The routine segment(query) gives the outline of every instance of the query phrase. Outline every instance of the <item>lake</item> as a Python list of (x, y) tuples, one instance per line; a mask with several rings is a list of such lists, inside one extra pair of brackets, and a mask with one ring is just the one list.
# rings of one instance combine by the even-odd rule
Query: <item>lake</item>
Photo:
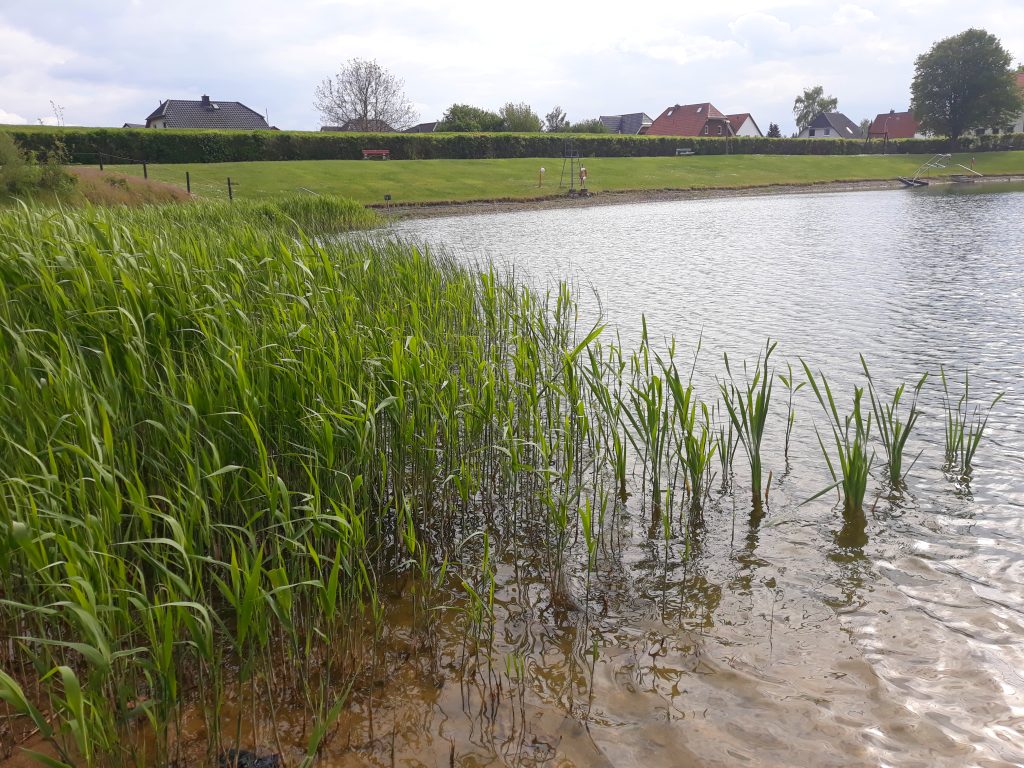
[[(828, 430), (824, 412), (807, 387), (795, 395), (796, 424), (788, 462), (783, 455), (787, 391), (776, 380), (764, 464), (773, 474), (767, 513), (759, 525), (751, 521), (742, 449), (736, 459), (737, 491), (714, 493), (688, 558), (664, 558), (662, 536), (649, 534), (638, 501), (617, 521), (620, 547), (598, 559), (588, 612), (544, 612), (506, 559), (497, 572), (494, 681), (506, 680), (498, 696), (461, 670), (460, 637), (440, 651), (441, 682), (413, 672), (395, 683), (403, 727), (391, 737), (394, 755), (428, 764), (456, 764), (670, 766), (1010, 765), (1024, 761), (1024, 231), (1024, 188), (983, 184), (910, 190), (768, 196), (594, 207), (404, 221), (394, 227), (399, 236), (444, 247), (462, 259), (510, 266), (540, 287), (571, 276), (589, 322), (600, 315), (628, 347), (636, 343), (644, 314), (653, 339), (675, 338), (687, 367), (700, 339), (694, 379), (699, 395), (713, 401), (724, 370), (721, 356), (753, 362), (769, 337), (780, 344), (772, 358), (777, 375), (803, 359), (828, 377), (842, 412), (864, 380), (858, 355), (863, 353), (883, 394), (930, 372), (921, 400), (923, 413), (907, 448), (911, 458), (921, 452), (901, 495), (885, 492), (877, 459), (868, 486), (866, 525), (860, 545), (850, 545), (834, 493), (803, 503), (831, 482), (814, 429)], [(994, 408), (970, 478), (944, 471), (941, 365), (957, 398), (970, 369), (970, 402), (986, 408), (998, 392), (1006, 394)]]

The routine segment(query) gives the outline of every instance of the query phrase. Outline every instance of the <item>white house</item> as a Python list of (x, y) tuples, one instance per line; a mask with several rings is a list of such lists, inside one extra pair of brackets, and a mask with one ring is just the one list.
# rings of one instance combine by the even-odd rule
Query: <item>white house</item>
[(739, 136), (744, 136), (763, 137), (763, 134), (757, 125), (750, 113), (741, 113), (737, 114), (726, 115), (732, 127), (734, 135)]

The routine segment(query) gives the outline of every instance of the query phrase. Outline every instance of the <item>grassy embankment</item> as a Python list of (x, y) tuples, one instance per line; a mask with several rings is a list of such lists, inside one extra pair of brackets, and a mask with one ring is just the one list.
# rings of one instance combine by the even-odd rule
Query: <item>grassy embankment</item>
[[(191, 174), (193, 193), (216, 198), (227, 197), (226, 179), (231, 176), (237, 199), (264, 199), (297, 192), (304, 188), (319, 193), (341, 194), (365, 204), (382, 204), (384, 195), (391, 194), (394, 204), (501, 199), (527, 199), (565, 193), (558, 188), (563, 162), (560, 158), (534, 159), (390, 161), (292, 161), (170, 165), (150, 165), (149, 178), (184, 186), (186, 170)], [(588, 171), (588, 188), (594, 192), (644, 190), (742, 188), (780, 184), (791, 185), (844, 181), (888, 179), (912, 174), (928, 157), (915, 155), (803, 156), (734, 155), (657, 158), (583, 158)], [(1024, 152), (977, 153), (976, 168), (982, 175), (1024, 174)], [(112, 171), (141, 176), (141, 166), (107, 166)], [(541, 166), (546, 168), (544, 187), (538, 187), (538, 173)], [(954, 161), (970, 165), (971, 155), (956, 155)]]

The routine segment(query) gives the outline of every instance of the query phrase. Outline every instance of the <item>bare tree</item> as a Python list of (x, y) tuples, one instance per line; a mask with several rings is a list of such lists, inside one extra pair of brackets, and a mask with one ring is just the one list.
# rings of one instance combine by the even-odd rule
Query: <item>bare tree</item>
[(355, 131), (382, 131), (401, 130), (415, 123), (418, 114), (404, 92), (404, 81), (396, 77), (379, 65), (376, 61), (354, 58), (347, 61), (333, 78), (324, 79), (315, 89), (315, 107), (320, 113), (325, 123)]

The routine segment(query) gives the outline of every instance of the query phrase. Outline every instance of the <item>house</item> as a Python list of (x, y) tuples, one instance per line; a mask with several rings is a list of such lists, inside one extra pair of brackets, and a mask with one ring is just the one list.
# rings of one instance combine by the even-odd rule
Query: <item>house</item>
[(372, 118), (354, 118), (348, 120), (340, 126), (321, 126), (321, 132), (361, 132), (384, 133), (393, 133), (398, 132), (383, 120)]
[(122, 127), (125, 128), (146, 128), (146, 124), (136, 123), (125, 122)]
[(435, 132), (437, 129), (438, 121), (421, 123), (406, 129), (405, 129), (404, 133), (428, 133)]
[[(1002, 133), (1024, 133), (1024, 113), (1018, 115), (1014, 123), (1010, 125), (1002, 127)], [(1024, 92), (1024, 72), (1018, 72), (1015, 74), (1017, 86)], [(996, 134), (1001, 132), (999, 128), (993, 129), (980, 129), (975, 131), (975, 135)]]
[(799, 134), (799, 138), (834, 139), (865, 139), (864, 134), (860, 127), (854, 123), (842, 113), (819, 113)]
[(890, 113), (879, 113), (869, 127), (867, 137), (869, 139), (881, 139), (885, 140), (894, 139), (925, 138), (925, 136), (920, 130), (919, 124), (910, 111), (898, 112), (890, 109)]
[(647, 133), (653, 121), (645, 112), (605, 116), (603, 115), (598, 118), (606, 127), (609, 133), (628, 135), (642, 135)]
[(230, 129), (247, 130), (271, 130), (263, 115), (238, 102), (230, 101), (213, 101), (205, 94), (200, 100), (185, 100), (169, 99), (161, 103), (159, 107), (146, 118), (145, 127), (152, 128)]
[(735, 136), (744, 136), (763, 137), (763, 134), (757, 125), (750, 113), (740, 113), (727, 116)]
[(648, 131), (649, 136), (710, 136), (714, 137), (735, 135), (728, 117), (709, 103), (700, 103), (687, 105), (675, 105), (666, 109), (658, 118), (654, 120)]

